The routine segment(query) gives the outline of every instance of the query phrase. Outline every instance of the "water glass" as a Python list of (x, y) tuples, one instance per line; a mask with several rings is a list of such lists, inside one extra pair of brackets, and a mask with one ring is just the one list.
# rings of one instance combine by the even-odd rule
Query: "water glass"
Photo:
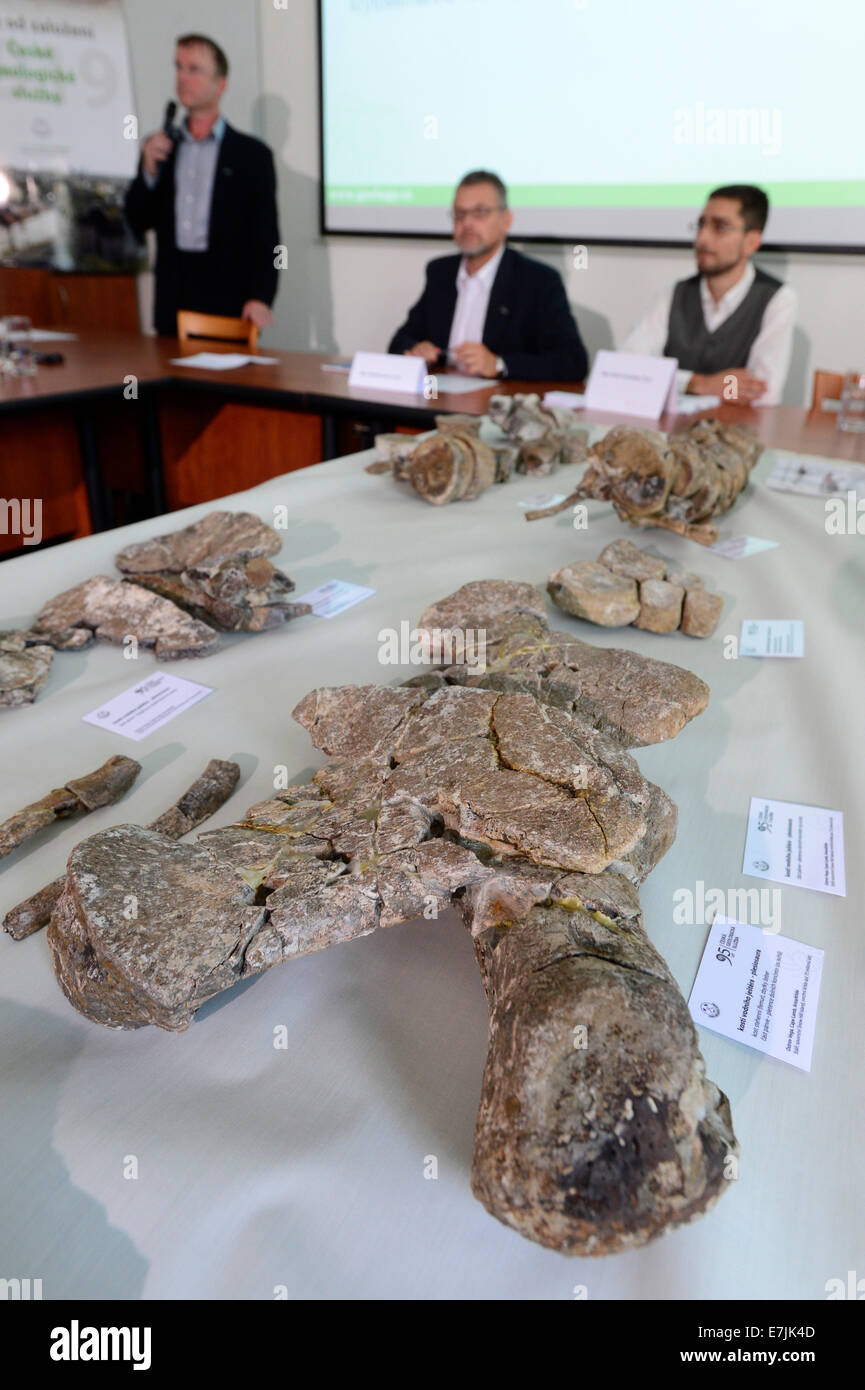
[(865, 370), (850, 370), (845, 373), (837, 423), (839, 430), (865, 432)]

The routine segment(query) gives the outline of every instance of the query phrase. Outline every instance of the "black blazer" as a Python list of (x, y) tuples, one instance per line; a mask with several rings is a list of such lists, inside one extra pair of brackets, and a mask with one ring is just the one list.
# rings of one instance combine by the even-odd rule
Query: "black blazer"
[(160, 170), (158, 182), (151, 191), (144, 180), (141, 166), (125, 197), (125, 215), (130, 226), (139, 238), (151, 227), (157, 232), (155, 326), (158, 333), (176, 335), (176, 314), (179, 306), (238, 317), (246, 300), (256, 299), (270, 305), (276, 296), (278, 275), (274, 262), (279, 241), (274, 163), (270, 148), (257, 138), (242, 133), (226, 124), (217, 159), (210, 214), (206, 302), (183, 306), (179, 304), (179, 259), (175, 236), (175, 192), (174, 169), (178, 142)]
[[(558, 272), (506, 246), (493, 283), (483, 333), (483, 344), (506, 363), (508, 375), (514, 379), (582, 381), (586, 377), (588, 358)], [(446, 352), (457, 299), (456, 280), (461, 258), (459, 254), (439, 258), (427, 264), (425, 290), (388, 346), (391, 353), (403, 352), (426, 339)], [(444, 355), (435, 366), (444, 365)]]

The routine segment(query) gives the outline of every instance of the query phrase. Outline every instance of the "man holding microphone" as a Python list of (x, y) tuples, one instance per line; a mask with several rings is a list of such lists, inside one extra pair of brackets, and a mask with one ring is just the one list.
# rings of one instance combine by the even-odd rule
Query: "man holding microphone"
[(233, 129), (220, 114), (219, 104), (227, 83), (228, 59), (219, 45), (201, 34), (187, 34), (177, 40), (176, 57), (177, 98), (188, 114), (179, 128), (173, 125), (176, 104), (169, 103), (163, 130), (153, 133), (143, 142), (138, 174), (126, 193), (125, 210), (128, 223), (139, 238), (152, 227), (157, 233), (155, 328), (159, 334), (176, 335), (176, 314), (181, 309), (239, 317), (263, 327), (272, 322), (271, 306), (277, 290), (276, 249), (279, 243), (274, 165), (271, 151), (262, 141)]

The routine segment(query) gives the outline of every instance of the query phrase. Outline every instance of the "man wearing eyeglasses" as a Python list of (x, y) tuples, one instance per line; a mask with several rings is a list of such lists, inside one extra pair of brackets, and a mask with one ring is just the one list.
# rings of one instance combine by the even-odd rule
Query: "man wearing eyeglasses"
[(794, 290), (751, 264), (751, 257), (760, 247), (770, 205), (764, 191), (748, 184), (719, 187), (710, 194), (698, 222), (695, 249), (698, 273), (662, 292), (622, 344), (621, 351), (654, 356), (670, 356), (678, 358), (677, 386), (681, 393), (718, 395), (724, 400), (746, 404), (779, 405), (790, 362), (797, 304)]
[(456, 189), (452, 211), (454, 238), (461, 254), (438, 258), (427, 265), (425, 290), (388, 346), (390, 352), (421, 356), (431, 369), (449, 367), (475, 377), (582, 382), (587, 371), (587, 355), (558, 272), (513, 250), (504, 244), (514, 216), (508, 209), (506, 187), (496, 174), (480, 169), (467, 174)]

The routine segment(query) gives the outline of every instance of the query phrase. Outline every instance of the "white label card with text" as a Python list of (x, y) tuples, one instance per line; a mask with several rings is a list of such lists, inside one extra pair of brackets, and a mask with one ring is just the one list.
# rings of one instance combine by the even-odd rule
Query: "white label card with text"
[(211, 693), (213, 689), (168, 673), (160, 672), (146, 677), (84, 716), (82, 720), (135, 741), (141, 740)]
[(359, 602), (373, 595), (376, 590), (337, 579), (333, 579), (298, 597), (295, 602), (307, 603), (312, 607), (314, 615), (321, 618), (330, 618)]
[(843, 814), (837, 810), (754, 797), (751, 800), (742, 872), (748, 875), (846, 897)]
[(770, 620), (742, 620), (739, 649), (739, 657), (771, 657), (794, 658), (804, 656), (804, 622), (800, 620)]
[(689, 1001), (690, 1014), (696, 1023), (808, 1072), (811, 1066), (824, 951), (783, 936), (770, 934), (758, 926), (744, 924), (719, 916), (713, 921)]

